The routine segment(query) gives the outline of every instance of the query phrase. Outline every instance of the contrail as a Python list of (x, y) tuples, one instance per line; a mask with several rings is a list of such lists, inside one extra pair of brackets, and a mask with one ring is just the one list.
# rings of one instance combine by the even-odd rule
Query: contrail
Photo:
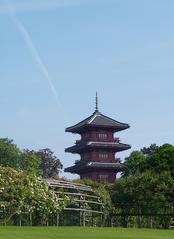
[(23, 37), (27, 45), (31, 51), (34, 58), (36, 62), (40, 68), (42, 72), (42, 73), (47, 81), (58, 106), (60, 107), (61, 105), (57, 92), (51, 78), (47, 69), (47, 68), (43, 62), (39, 53), (34, 45), (33, 41), (32, 41), (31, 37), (26, 28), (18, 18), (17, 18), (15, 10), (12, 6), (9, 0), (4, 0), (4, 2), (7, 7), (9, 11), (9, 14), (14, 23), (19, 31)]

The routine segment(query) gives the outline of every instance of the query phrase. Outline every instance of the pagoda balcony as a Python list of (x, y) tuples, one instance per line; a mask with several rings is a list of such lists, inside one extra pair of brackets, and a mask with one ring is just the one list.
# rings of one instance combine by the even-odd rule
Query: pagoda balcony
[(91, 161), (105, 163), (121, 163), (121, 159), (120, 158), (108, 159), (110, 158), (106, 159), (102, 159), (92, 160), (91, 158)]
[(112, 150), (114, 152), (118, 152), (126, 150), (131, 148), (131, 146), (126, 144), (120, 143), (111, 142), (87, 141), (82, 141), (77, 144), (68, 148), (65, 149), (65, 152), (78, 153), (86, 152), (90, 150), (102, 149), (103, 150)]
[(117, 137), (115, 137), (113, 141), (117, 143), (120, 143), (120, 139)]
[(75, 144), (78, 144), (82, 142), (92, 141), (101, 142), (109, 142), (120, 143), (120, 140), (117, 136), (116, 138), (110, 139), (103, 139), (95, 138), (83, 139), (77, 140), (76, 139)]
[[(101, 160), (101, 159), (99, 160), (95, 160), (91, 159), (92, 163), (93, 161), (96, 162), (94, 161), (99, 162), (107, 163), (105, 162), (114, 163), (121, 163), (121, 159), (119, 158), (114, 158), (116, 159), (111, 159), (107, 160), (109, 159)], [(83, 162), (87, 161), (86, 162), (90, 160), (88, 159), (89, 160), (82, 159), (78, 159), (80, 160), (75, 160), (75, 164), (79, 164), (78, 163), (83, 161)]]

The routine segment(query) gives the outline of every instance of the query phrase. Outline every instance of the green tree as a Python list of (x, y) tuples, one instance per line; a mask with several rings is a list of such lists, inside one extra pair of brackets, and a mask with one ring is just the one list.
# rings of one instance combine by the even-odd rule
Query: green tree
[(39, 156), (41, 159), (40, 169), (41, 169), (43, 177), (46, 178), (53, 177), (57, 177), (59, 175), (60, 169), (62, 169), (63, 166), (59, 159), (58, 159), (50, 149), (46, 148), (47, 149), (42, 149), (37, 152), (35, 152), (37, 156)]
[(147, 159), (142, 152), (137, 151), (133, 151), (130, 155), (129, 157), (125, 158), (125, 160), (123, 164), (123, 169), (122, 176), (124, 177), (134, 175), (136, 173), (140, 173), (144, 171), (146, 167)]
[(156, 152), (157, 152), (159, 148), (160, 147), (155, 144), (152, 144), (148, 147), (143, 147), (140, 151), (146, 156), (151, 156)]
[(20, 151), (16, 144), (13, 143), (13, 140), (11, 140), (7, 138), (1, 138), (0, 141), (0, 165), (5, 167), (8, 166), (17, 169), (19, 169), (20, 165)]
[(38, 175), (40, 175), (44, 178), (54, 177), (58, 177), (59, 173), (63, 166), (62, 165), (60, 161), (54, 154), (50, 149), (46, 148), (47, 149), (42, 149), (38, 151), (30, 150), (24, 150), (24, 152), (22, 156), (23, 163), (21, 164), (23, 169), (27, 171), (34, 172)]
[(155, 144), (153, 144), (146, 148), (147, 147), (145, 147), (139, 151), (133, 151), (130, 155), (129, 157), (125, 158), (125, 160), (123, 164), (123, 171), (122, 176), (124, 177), (133, 175), (137, 173), (141, 173), (146, 171), (146, 170), (154, 172), (159, 173), (166, 171), (170, 172), (173, 178), (174, 178), (174, 166), (173, 168), (174, 162), (174, 146), (169, 144), (165, 144), (161, 146), (160, 147)]
[[(163, 172), (159, 174), (149, 171), (147, 171), (140, 174), (140, 173), (117, 180), (117, 181), (111, 191), (111, 196), (113, 204), (115, 207), (115, 209), (124, 215), (129, 215), (136, 214), (141, 216), (151, 214), (157, 215), (171, 213), (172, 207), (172, 200), (170, 192), (171, 192), (173, 187), (174, 181), (171, 176), (169, 172)], [(170, 216), (164, 217), (162, 221), (161, 216), (154, 219), (156, 220), (155, 224), (162, 227), (167, 228), (170, 222)], [(124, 220), (124, 227), (126, 224)], [(146, 227), (148, 224), (146, 221)]]
[(28, 150), (24, 150), (21, 154), (20, 167), (20, 169), (29, 172), (27, 173), (31, 173), (38, 176), (41, 175), (40, 165), (41, 163), (41, 158), (37, 155)]
[(60, 200), (56, 193), (49, 188), (46, 182), (41, 181), (36, 177), (30, 174), (25, 173), (27, 172), (17, 171), (9, 167), (0, 167), (0, 205), (1, 211), (4, 207), (6, 214), (6, 221), (10, 220), (14, 215), (23, 213), (32, 213), (33, 217), (37, 223), (38, 218), (46, 219), (53, 213), (59, 211), (64, 208), (69, 198), (63, 198)]
[(166, 171), (170, 172), (172, 177), (174, 178), (174, 146), (169, 144), (165, 144), (161, 146), (160, 146), (158, 150), (151, 155), (148, 159), (148, 168), (157, 173), (160, 173)]
[(169, 197), (168, 198), (168, 193), (172, 191), (172, 189), (174, 181), (171, 176), (169, 172), (163, 172), (160, 174), (154, 173), (150, 171), (146, 171), (146, 172), (139, 174), (138, 173), (132, 176), (127, 177), (118, 179), (115, 184), (113, 188), (113, 191), (112, 198), (115, 203), (131, 204), (136, 206), (137, 203), (147, 205), (148, 203), (150, 204), (154, 202), (154, 204), (158, 202), (159, 203), (163, 204), (163, 203), (171, 201)]

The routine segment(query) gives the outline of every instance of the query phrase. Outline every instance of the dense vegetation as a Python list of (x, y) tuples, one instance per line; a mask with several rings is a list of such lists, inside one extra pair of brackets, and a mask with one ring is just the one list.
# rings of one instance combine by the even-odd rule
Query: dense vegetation
[(30, 223), (28, 220), (28, 223), (36, 225), (39, 224), (46, 224), (47, 220), (47, 215), (59, 212), (65, 205), (66, 201), (66, 197), (61, 202), (54, 192), (55, 191), (50, 190), (45, 182), (39, 180), (34, 176), (22, 171), (17, 171), (11, 168), (7, 167), (0, 167), (0, 206), (1, 210), (4, 209), (4, 213), (6, 214), (5, 221), (1, 220), (3, 224), (11, 223), (15, 224), (15, 221), (19, 218), (18, 215), (26, 214), (28, 219), (30, 216)]
[(64, 200), (60, 201), (54, 191), (50, 190), (48, 186), (44, 181), (39, 179), (38, 176), (42, 177), (57, 176), (60, 168), (62, 167), (60, 160), (55, 157), (52, 151), (48, 149), (44, 149), (37, 152), (28, 150), (20, 151), (18, 147), (12, 142), (14, 141), (4, 138), (6, 139), (0, 139), (0, 209), (1, 213), (0, 224), (8, 224), (19, 225), (19, 221), (22, 215), (26, 215), (25, 218), (26, 222), (23, 222), (23, 224), (40, 225), (46, 225), (50, 214), (54, 215), (58, 213), (65, 205), (67, 201), (67, 198), (63, 197)]
[(21, 170), (26, 171), (35, 175), (45, 177), (45, 178), (54, 176), (58, 176), (59, 171), (62, 167), (62, 165), (60, 161), (54, 154), (50, 149), (42, 149), (38, 151), (30, 150), (26, 149), (22, 151), (21, 151), (13, 141), (7, 138), (1, 138), (0, 141), (0, 165), (4, 167), (9, 167), (13, 168), (17, 170)]
[(96, 191), (100, 191), (104, 201), (107, 201), (105, 209), (106, 225), (111, 224), (115, 226), (147, 227), (164, 228), (169, 228), (173, 211), (174, 201), (174, 146), (169, 144), (165, 144), (159, 147), (153, 143), (150, 147), (141, 149), (142, 150), (132, 152), (129, 157), (126, 158), (123, 164), (123, 172), (121, 178), (117, 179), (114, 185), (110, 186), (106, 184), (98, 184), (89, 180), (84, 180), (85, 183), (91, 185)]
[[(166, 144), (159, 146), (154, 144), (149, 147), (133, 152), (125, 160), (123, 164), (123, 171), (121, 178), (117, 179), (114, 185), (108, 185), (104, 183), (100, 184), (87, 179), (79, 182), (92, 186), (95, 192), (101, 196), (105, 205), (104, 212), (105, 225), (122, 226), (126, 227), (130, 226), (143, 227), (169, 228), (174, 201), (174, 145)], [(39, 180), (38, 177), (46, 178), (51, 177), (57, 177), (62, 165), (60, 161), (50, 149), (43, 149), (38, 151), (28, 150), (21, 151), (10, 139), (0, 139), (0, 209), (5, 208), (6, 217), (6, 221), (11, 221), (15, 224), (19, 214), (28, 212), (30, 222), (32, 219), (32, 224), (37, 225), (41, 224), (46, 225), (50, 214), (54, 215), (64, 207), (68, 200), (66, 197), (63, 201), (59, 201), (56, 195), (48, 187), (43, 181)]]
[[(121, 221), (120, 224), (126, 226), (132, 225), (133, 226), (146, 227), (150, 227), (169, 228), (171, 221), (171, 217), (172, 209), (174, 202), (174, 146), (169, 144), (165, 144), (159, 147), (153, 143), (150, 147), (141, 149), (140, 151), (135, 151), (130, 154), (130, 156), (125, 159), (124, 165), (124, 170), (121, 177), (115, 184), (111, 191), (111, 196), (114, 207), (115, 213), (119, 212), (127, 216), (120, 218)], [(118, 223), (118, 218), (114, 218), (117, 222), (114, 223)]]

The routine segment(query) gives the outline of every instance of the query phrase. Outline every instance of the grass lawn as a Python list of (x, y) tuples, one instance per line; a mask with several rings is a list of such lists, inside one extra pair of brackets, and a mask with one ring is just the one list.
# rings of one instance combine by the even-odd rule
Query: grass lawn
[(174, 230), (165, 230), (143, 229), (138, 229), (108, 228), (93, 228), (73, 227), (0, 227), (0, 239), (60, 239), (115, 239), (174, 239)]

